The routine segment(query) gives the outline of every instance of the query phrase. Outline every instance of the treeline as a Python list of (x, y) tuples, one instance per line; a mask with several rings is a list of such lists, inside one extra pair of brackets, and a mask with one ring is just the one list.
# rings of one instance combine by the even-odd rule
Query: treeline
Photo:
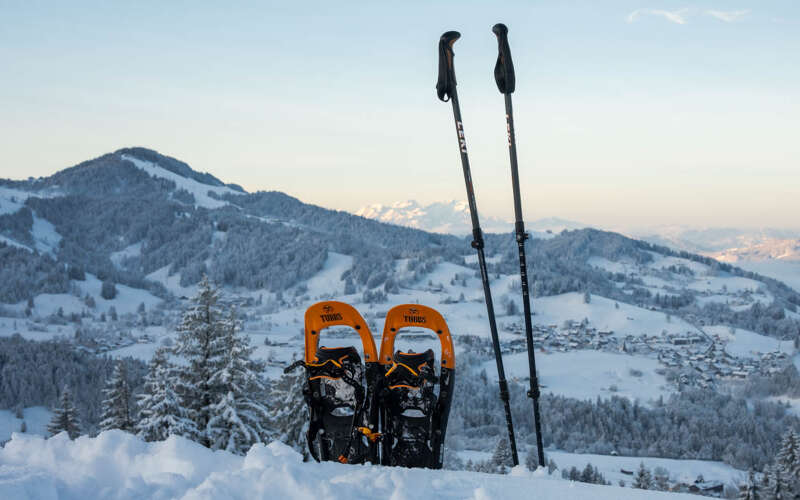
[[(760, 401), (752, 401), (711, 391), (687, 390), (647, 406), (623, 397), (585, 401), (548, 394), (542, 394), (541, 404), (544, 444), (569, 452), (604, 454), (616, 453), (627, 456), (646, 456), (683, 459), (719, 460), (741, 469), (755, 468), (760, 470), (772, 459), (778, 448), (781, 435), (789, 428), (800, 428), (800, 419), (792, 415), (783, 404)], [(489, 381), (484, 371), (467, 368), (480, 365), (480, 360), (467, 354), (467, 359), (459, 362), (460, 370), (457, 379), (447, 438), (448, 445), (458, 449), (490, 449), (505, 432), (504, 418), (496, 384)], [(512, 381), (510, 385), (512, 409), (515, 427), (519, 435), (518, 442), (535, 445), (530, 403), (523, 385)]]
[[(84, 425), (83, 430), (88, 433), (95, 432), (101, 419), (103, 395), (102, 391), (114, 368), (115, 361), (105, 356), (101, 357), (76, 350), (73, 344), (63, 340), (39, 342), (26, 340), (17, 334), (11, 337), (0, 337), (0, 408), (19, 409), (32, 406), (59, 407), (65, 387), (71, 388), (78, 417)], [(126, 358), (120, 362), (125, 363), (132, 391), (137, 391), (141, 388), (147, 365), (138, 360)]]

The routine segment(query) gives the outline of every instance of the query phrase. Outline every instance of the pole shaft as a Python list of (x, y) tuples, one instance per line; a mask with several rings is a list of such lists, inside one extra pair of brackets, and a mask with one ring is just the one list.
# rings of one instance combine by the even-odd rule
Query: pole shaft
[(456, 130), (457, 135), (471, 218), (473, 229), (473, 239), (472, 246), (477, 250), (479, 268), (483, 286), (493, 346), (497, 368), (500, 394), (504, 407), (511, 451), (514, 466), (519, 465), (519, 462), (510, 406), (508, 386), (505, 375), (501, 353), (490, 286), (483, 246), (483, 235), (480, 227), (464, 133), (457, 93), (455, 86), (453, 86), (450, 97), (451, 98)]
[(523, 308), (528, 356), (530, 379), (530, 389), (527, 396), (532, 397), (536, 438), (538, 454), (538, 462), (540, 466), (545, 466), (542, 437), (539, 403), (540, 394), (535, 361), (535, 349), (532, 332), (532, 312), (529, 289), (525, 245), (526, 236), (521, 206), (521, 198), (519, 182), (518, 166), (511, 93), (504, 93), (507, 127), (515, 217), (515, 229), (519, 255)]

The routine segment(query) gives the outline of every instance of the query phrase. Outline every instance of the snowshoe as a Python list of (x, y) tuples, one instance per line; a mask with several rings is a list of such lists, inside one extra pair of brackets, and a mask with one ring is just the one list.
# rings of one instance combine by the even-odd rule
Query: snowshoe
[[(377, 429), (378, 417), (374, 388), (381, 375), (375, 344), (366, 322), (352, 306), (341, 302), (325, 301), (313, 305), (307, 309), (305, 316), (305, 356), (303, 360), (288, 368), (287, 371), (298, 365), (305, 366), (307, 383), (304, 389), (304, 396), (309, 407), (310, 419), (307, 441), (311, 456), (318, 461), (336, 460), (345, 463), (378, 462)], [(340, 325), (352, 327), (361, 337), (365, 366), (356, 346), (331, 348), (319, 346), (319, 338), (323, 329)]]
[[(379, 393), (382, 438), (381, 443), (381, 463), (385, 465), (439, 469), (443, 466), (443, 447), (453, 390), (455, 362), (453, 344), (449, 329), (443, 318), (437, 311), (425, 306), (407, 304), (394, 307), (387, 314), (381, 343), (380, 362), (384, 371)], [(439, 376), (435, 372), (435, 354), (430, 349), (422, 353), (394, 352), (394, 343), (398, 330), (404, 327), (419, 327), (433, 330), (441, 342), (441, 358)]]

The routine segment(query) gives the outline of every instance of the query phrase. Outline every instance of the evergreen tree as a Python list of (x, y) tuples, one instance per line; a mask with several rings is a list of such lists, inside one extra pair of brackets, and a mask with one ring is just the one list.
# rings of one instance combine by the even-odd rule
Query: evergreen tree
[(800, 464), (800, 438), (793, 430), (789, 430), (784, 436), (781, 444), (781, 448), (776, 458), (776, 465), (781, 471), (791, 489), (798, 494), (800, 494)]
[(182, 405), (175, 388), (176, 379), (175, 368), (169, 361), (166, 348), (160, 347), (155, 353), (148, 366), (148, 372), (145, 378), (143, 393), (138, 396), (139, 410), (139, 420), (136, 425), (137, 435), (148, 441), (159, 441), (164, 440), (171, 435), (179, 435), (191, 439), (195, 439), (197, 432), (194, 422), (187, 417), (187, 410)]
[(512, 456), (508, 439), (503, 437), (498, 442), (493, 453), (491, 464), (495, 467), (496, 471), (503, 474), (507, 472), (507, 467), (511, 467), (513, 465)]
[(188, 409), (188, 416), (194, 423), (197, 430), (197, 441), (207, 447), (211, 447), (212, 439), (207, 433), (208, 424), (215, 412), (215, 408), (220, 398), (220, 388), (210, 381), (212, 377), (219, 370), (224, 362), (225, 338), (225, 323), (221, 317), (221, 312), (218, 306), (218, 291), (204, 274), (198, 286), (197, 295), (192, 298), (193, 305), (185, 312), (179, 326), (175, 353), (182, 356), (187, 362), (178, 369), (178, 388), (180, 392), (182, 406)]
[(218, 370), (213, 373), (209, 381), (212, 385), (220, 388), (219, 398), (212, 407), (213, 415), (208, 422), (207, 433), (212, 449), (222, 449), (239, 454), (245, 454), (253, 444), (267, 440), (270, 432), (264, 427), (269, 418), (269, 411), (262, 402), (265, 388), (260, 375), (264, 368), (263, 363), (255, 361), (251, 357), (256, 347), (251, 346), (249, 337), (237, 335), (238, 326), (233, 309), (224, 326), (224, 357)]
[(652, 478), (651, 471), (645, 467), (643, 462), (640, 462), (640, 466), (637, 472), (632, 485), (633, 488), (643, 489), (647, 490), (652, 488)]
[(745, 484), (740, 487), (740, 492), (737, 500), (762, 500), (761, 493), (756, 483), (754, 475), (754, 471), (751, 469), (748, 476), (748, 480)]
[(270, 427), (275, 434), (276, 439), (290, 446), (307, 457), (306, 436), (309, 421), (307, 405), (304, 398), (303, 391), (306, 385), (305, 373), (301, 370), (283, 375), (272, 385), (269, 398), (272, 408), (270, 415)]
[(72, 401), (72, 396), (70, 390), (65, 387), (60, 398), (60, 406), (53, 411), (53, 416), (47, 428), (48, 431), (52, 436), (65, 430), (71, 439), (74, 439), (80, 435), (80, 426), (76, 411)]
[(105, 398), (102, 403), (102, 410), (100, 426), (101, 430), (119, 429), (128, 432), (132, 432), (134, 425), (131, 413), (131, 397), (126, 368), (124, 363), (120, 361), (116, 364), (112, 375), (108, 382), (104, 391)]
[(655, 489), (661, 491), (669, 491), (669, 473), (665, 468), (661, 467), (655, 467), (653, 471), (653, 477)]

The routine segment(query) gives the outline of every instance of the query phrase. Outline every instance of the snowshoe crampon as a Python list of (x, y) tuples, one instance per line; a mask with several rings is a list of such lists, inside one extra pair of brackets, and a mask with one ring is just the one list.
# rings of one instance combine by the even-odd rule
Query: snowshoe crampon
[[(305, 316), (305, 357), (302, 363), (305, 367), (307, 382), (304, 392), (310, 411), (310, 420), (307, 438), (310, 453), (318, 461), (336, 460), (345, 463), (377, 462), (377, 410), (374, 387), (382, 374), (372, 334), (362, 316), (351, 305), (334, 301), (325, 301), (313, 305), (307, 309)], [(320, 335), (324, 329), (334, 326), (350, 326), (361, 336), (364, 364), (355, 346), (330, 348), (319, 346)]]
[[(382, 437), (381, 444), (381, 463), (385, 465), (440, 469), (443, 464), (443, 446), (452, 397), (454, 381), (455, 358), (451, 334), (443, 317), (437, 311), (425, 306), (407, 304), (394, 307), (387, 314), (381, 343), (380, 363), (383, 368), (383, 378), (379, 395)], [(435, 372), (435, 357), (432, 349), (419, 353), (394, 352), (395, 337), (402, 327), (426, 328), (435, 332), (441, 342), (441, 356), (439, 376)]]

